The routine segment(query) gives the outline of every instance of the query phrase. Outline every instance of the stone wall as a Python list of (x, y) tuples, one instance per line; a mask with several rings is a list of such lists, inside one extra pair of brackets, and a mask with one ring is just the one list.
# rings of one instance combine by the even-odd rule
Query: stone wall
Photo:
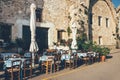
[(31, 0), (0, 0), (0, 22), (4, 22), (8, 23), (6, 22), (10, 23), (8, 22), (13, 23), (17, 20), (16, 19), (20, 18), (24, 18), (29, 19), (30, 11), (30, 4), (32, 3), (36, 3), (40, 9), (41, 8), (43, 7), (43, 0), (35, 0), (37, 1)]
[[(12, 29), (12, 35), (15, 39), (18, 36), (22, 37), (21, 36), (22, 34), (21, 27), (23, 25), (27, 24), (25, 23), (26, 21), (28, 26), (29, 25), (30, 13), (30, 5), (31, 3), (35, 3), (36, 4), (38, 8), (42, 8), (43, 9), (42, 14), (42, 20), (44, 24), (51, 23), (53, 26), (54, 24), (54, 29), (52, 33), (56, 35), (53, 36), (51, 33), (52, 38), (54, 38), (50, 43), (51, 45), (54, 39), (55, 43), (57, 40), (57, 31), (59, 30), (63, 30), (63, 39), (67, 40), (69, 38), (73, 37), (71, 36), (69, 37), (67, 34), (67, 28), (70, 27), (71, 29), (71, 24), (75, 21), (77, 21), (76, 27), (79, 29), (80, 34), (84, 32), (89, 36), (89, 31), (88, 22), (89, 24), (88, 18), (88, 14), (90, 13), (94, 13), (93, 16), (93, 26), (92, 24), (93, 32), (93, 40), (97, 42), (98, 44), (98, 37), (101, 36), (103, 37), (103, 45), (114, 45), (115, 43), (115, 41), (112, 35), (115, 31), (116, 24), (116, 14), (113, 6), (111, 0), (0, 0), (0, 22), (8, 23), (12, 23), (13, 24)], [(97, 25), (98, 23), (98, 18), (97, 18), (100, 14), (103, 18), (103, 23), (101, 27)], [(109, 18), (110, 22), (109, 23), (109, 28), (106, 28), (105, 23), (105, 18)], [(81, 22), (81, 21), (85, 23), (83, 25)], [(42, 25), (38, 25), (39, 27)], [(92, 11), (89, 10), (92, 9)], [(41, 26), (44, 27), (46, 26)], [(22, 25), (20, 26), (18, 25)], [(108, 40), (109, 38), (109, 42)], [(49, 27), (50, 29), (50, 26)]]
[[(114, 38), (115, 38), (113, 35), (114, 32), (115, 34), (116, 22), (116, 15), (114, 15), (115, 13), (114, 14), (115, 10), (114, 11), (113, 7), (110, 2), (108, 4), (106, 1), (100, 0), (98, 1), (96, 1), (92, 7), (93, 20), (92, 25), (93, 40), (94, 41), (98, 44), (105, 45), (109, 45), (107, 46), (111, 45), (115, 46), (116, 44), (116, 42)], [(99, 18), (98, 20), (99, 15), (101, 18), (101, 23), (100, 21), (101, 25), (98, 25), (99, 21), (98, 22)], [(106, 19), (108, 19), (108, 26), (106, 26)]]
[[(76, 20), (81, 20), (81, 19), (85, 21), (85, 27), (87, 27), (87, 15), (84, 14), (84, 9), (86, 8), (82, 6), (81, 3), (87, 4), (88, 6), (88, 0), (85, 0), (81, 2), (80, 0), (51, 0), (47, 1), (49, 0), (44, 0), (44, 4), (43, 17), (43, 21), (47, 21), (51, 22), (55, 24), (56, 30), (63, 30), (67, 31), (67, 28), (72, 26), (70, 25), (71, 21), (73, 22), (74, 20), (78, 21)], [(66, 31), (63, 35), (63, 38), (67, 40), (68, 38), (67, 32)], [(81, 28), (81, 26), (79, 24), (75, 27)]]

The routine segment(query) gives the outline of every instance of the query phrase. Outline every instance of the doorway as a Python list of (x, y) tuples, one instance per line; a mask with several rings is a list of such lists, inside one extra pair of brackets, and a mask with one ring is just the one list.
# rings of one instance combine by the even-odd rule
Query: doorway
[(11, 27), (13, 26), (5, 23), (0, 23), (0, 39), (3, 39), (5, 43), (6, 42), (10, 42), (11, 40)]
[[(42, 51), (44, 50), (42, 49), (47, 49), (48, 47), (48, 28), (44, 28), (38, 27), (36, 29), (36, 41), (38, 45), (40, 53)], [(25, 43), (24, 45), (26, 45), (26, 48), (24, 49), (29, 50), (31, 40), (29, 39), (31, 39), (31, 35), (30, 28), (29, 26), (23, 26), (23, 39)]]

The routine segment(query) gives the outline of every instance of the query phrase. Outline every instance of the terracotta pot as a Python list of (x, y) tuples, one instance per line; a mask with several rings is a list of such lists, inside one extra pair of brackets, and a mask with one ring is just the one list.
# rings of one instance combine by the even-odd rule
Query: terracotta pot
[(106, 56), (101, 56), (101, 62), (105, 62)]

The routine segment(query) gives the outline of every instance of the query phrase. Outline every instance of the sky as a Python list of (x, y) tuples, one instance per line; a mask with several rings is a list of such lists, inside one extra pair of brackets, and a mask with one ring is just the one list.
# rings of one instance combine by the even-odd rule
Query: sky
[(120, 0), (112, 0), (113, 3), (115, 7), (118, 7), (120, 4)]

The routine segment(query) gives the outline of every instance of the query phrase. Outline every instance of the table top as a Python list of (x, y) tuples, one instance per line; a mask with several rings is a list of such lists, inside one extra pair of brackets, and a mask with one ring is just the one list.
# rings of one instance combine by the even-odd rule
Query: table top
[(20, 55), (17, 53), (0, 53), (0, 57), (4, 60), (8, 57), (11, 57), (15, 55)]
[[(12, 61), (19, 60), (23, 61), (22, 62), (21, 67), (23, 67), (23, 62), (27, 59), (25, 58), (9, 58), (8, 60), (4, 61), (4, 66), (5, 68), (13, 66), (12, 65)], [(16, 62), (14, 65), (21, 64), (17, 62)]]
[(62, 54), (61, 56), (61, 60), (70, 60), (70, 55), (68, 54)]
[(77, 55), (79, 58), (83, 57), (87, 57), (87, 53), (77, 53)]
[(54, 56), (50, 56), (44, 55), (40, 57), (39, 60), (40, 61), (52, 60), (54, 59)]

